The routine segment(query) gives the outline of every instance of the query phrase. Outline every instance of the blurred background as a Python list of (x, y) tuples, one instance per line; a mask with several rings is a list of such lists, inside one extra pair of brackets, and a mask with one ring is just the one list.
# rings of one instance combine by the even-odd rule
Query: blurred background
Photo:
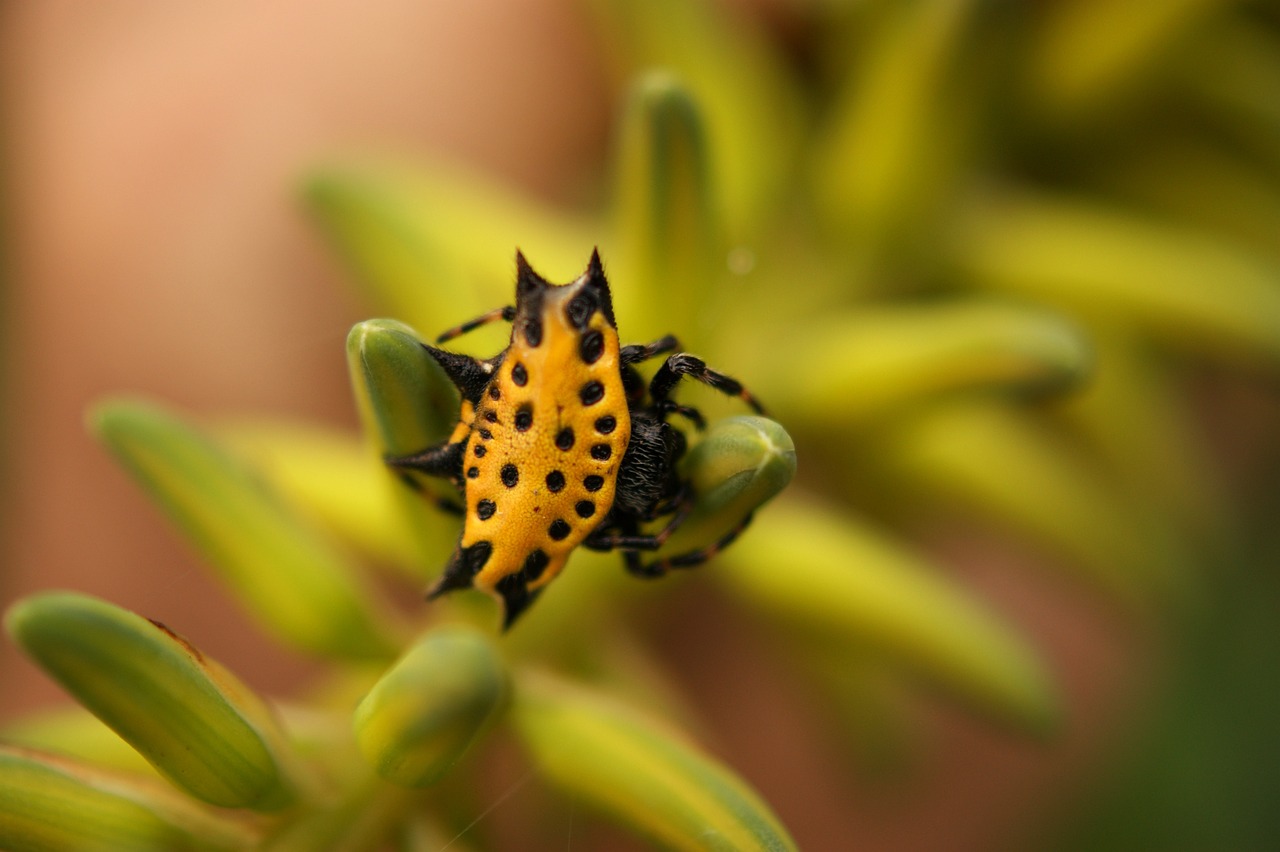
[[(944, 450), (913, 455), (905, 472), (860, 461), (827, 469), (824, 460), (849, 440), (930, 442), (924, 429), (977, 429), (999, 449), (1002, 424), (963, 418), (881, 432), (801, 424), (797, 436), (802, 482), (907, 536), (1028, 638), (1060, 686), (1065, 714), (1060, 731), (1042, 740), (1007, 731), (946, 703), (911, 701), (880, 755), (872, 742), (852, 761), (830, 747), (825, 710), (755, 623), (699, 585), (669, 599), (658, 648), (703, 709), (711, 747), (756, 786), (806, 849), (1266, 848), (1279, 838), (1280, 738), (1270, 729), (1280, 710), (1280, 601), (1274, 576), (1280, 315), (1280, 12), (1274, 3), (1194, 0), (1038, 3), (727, 0), (709, 6), (771, 47), (795, 83), (797, 119), (813, 132), (822, 241), (848, 250), (834, 285), (872, 305), (969, 286), (1048, 306), (1087, 328), (1095, 371), (1063, 396), (1105, 395), (1109, 432), (1087, 403), (1067, 412), (1030, 400), (1063, 452), (1049, 469), (1072, 479), (1077, 458), (1109, 460), (1108, 483), (1137, 458), (1146, 491), (1124, 493), (1170, 529), (1160, 541), (1180, 570), (1176, 605), (1137, 607), (1058, 562), (1117, 563), (1156, 549), (1148, 530), (1109, 526), (1095, 547), (1092, 503), (1080, 528), (1018, 516), (1019, 494), (951, 486), (958, 462)], [(166, 6), (113, 0), (89, 4), (52, 1), (0, 7), (5, 439), (2, 603), (40, 588), (74, 587), (167, 621), (263, 691), (283, 695), (305, 682), (312, 664), (268, 642), (199, 567), (197, 557), (83, 430), (83, 412), (96, 398), (124, 392), (158, 397), (199, 416), (266, 412), (355, 428), (342, 343), (349, 327), (368, 315), (305, 213), (299, 187), (310, 170), (359, 150), (468, 165), (551, 205), (592, 210), (604, 197), (622, 83), (616, 53), (587, 4), (568, 0), (313, 2)], [(9, 644), (0, 647), (0, 717), (11, 718), (61, 699)], [(998, 472), (1002, 456), (971, 459)]]

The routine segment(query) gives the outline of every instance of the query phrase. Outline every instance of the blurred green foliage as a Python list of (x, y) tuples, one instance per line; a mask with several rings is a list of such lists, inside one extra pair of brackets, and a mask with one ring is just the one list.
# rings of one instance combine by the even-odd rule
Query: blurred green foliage
[[(433, 513), (427, 482), (405, 483), (380, 466), (382, 453), (416, 450), (447, 430), (458, 403), (418, 338), (509, 301), (515, 246), (553, 281), (576, 277), (594, 244), (607, 262), (623, 337), (637, 342), (675, 331), (687, 347), (746, 381), (778, 420), (728, 419), (724, 401), (689, 391), (719, 421), (686, 460), (702, 513), (680, 544), (709, 540), (785, 487), (799, 458), (801, 479), (701, 576), (774, 634), (846, 722), (850, 740), (870, 734), (923, 687), (1019, 732), (1050, 736), (1065, 712), (1038, 650), (909, 540), (951, 517), (1028, 544), (1167, 643), (1171, 687), (1132, 768), (1095, 790), (1094, 813), (1065, 842), (1093, 848), (1254, 848), (1268, 834), (1257, 813), (1279, 789), (1268, 756), (1250, 753), (1274, 704), (1274, 587), (1252, 566), (1275, 549), (1248, 547), (1232, 488), (1202, 432), (1203, 376), (1273, 379), (1280, 362), (1280, 100), (1280, 11), (1265, 3), (1158, 0), (1006, 4), (959, 0), (815, 0), (778, 6), (772, 22), (709, 0), (597, 0), (590, 3), (620, 102), (610, 184), (596, 205), (556, 210), (456, 167), (353, 159), (315, 172), (305, 199), (373, 311), (396, 318), (357, 324), (347, 348), (365, 439), (267, 421), (198, 428), (152, 404), (117, 402), (96, 414), (95, 430), (196, 543), (228, 587), (280, 639), (330, 662), (327, 679), (261, 743), (253, 695), (231, 701), (221, 669), (183, 641), (107, 604), (77, 597), (37, 597), (10, 611), (10, 632), (91, 711), (194, 798), (243, 810), (209, 812), (164, 790), (86, 714), (12, 728), (10, 738), (72, 757), (15, 749), (0, 754), (0, 844), (15, 848), (74, 848), (55, 823), (79, 811), (160, 848), (437, 848), (468, 826), (491, 727), (519, 743), (545, 784), (669, 848), (793, 848), (782, 822), (749, 786), (662, 718), (697, 719), (640, 641), (645, 616), (681, 584), (637, 592), (613, 560), (582, 552), (513, 635), (497, 639), (489, 602), (458, 594), (405, 620), (389, 614), (366, 562), (428, 582), (456, 540), (457, 521)], [(143, 667), (112, 691), (112, 647), (148, 646), (169, 669)], [(153, 740), (195, 720), (199, 750), (175, 763)], [(492, 329), (458, 343), (488, 355), (503, 345)], [(164, 724), (142, 732), (128, 721), (151, 712)], [(99, 636), (80, 620), (87, 611), (112, 628)]]

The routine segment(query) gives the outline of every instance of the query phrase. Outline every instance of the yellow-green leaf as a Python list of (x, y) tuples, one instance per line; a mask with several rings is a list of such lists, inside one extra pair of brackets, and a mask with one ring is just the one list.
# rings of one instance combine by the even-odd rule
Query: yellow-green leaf
[(1081, 316), (1148, 334), (1168, 347), (1275, 370), (1280, 366), (1280, 266), (1197, 232), (1146, 221), (1096, 205), (1032, 196), (1006, 196), (975, 207), (951, 243), (957, 265), (975, 286), (1053, 304)]
[(168, 628), (95, 598), (72, 593), (46, 593), (18, 602), (6, 615), (6, 628), (25, 652), (87, 708), (144, 756), (156, 769), (196, 797), (221, 806), (275, 810), (292, 802), (296, 795), (296, 778), (290, 772), (291, 756), (267, 706), (232, 675)]
[(244, 826), (212, 815), (159, 783), (92, 768), (63, 757), (0, 744), (0, 847), (11, 852), (216, 852), (252, 849), (255, 834)]
[(137, 401), (115, 401), (100, 406), (90, 419), (97, 435), (202, 551), (219, 576), (265, 627), (290, 644), (312, 652), (347, 657), (391, 656), (397, 647), (398, 621), (379, 604), (354, 568), (291, 507), (284, 503), (248, 465), (230, 455), (209, 437), (157, 406)]
[(726, 222), (732, 234), (740, 239), (771, 210), (771, 206), (786, 188), (803, 125), (803, 101), (797, 82), (763, 35), (742, 15), (733, 20), (723, 6), (702, 0), (598, 0), (591, 4), (608, 38), (607, 56), (615, 62), (618, 78), (627, 80), (642, 69), (667, 68), (686, 84), (705, 114), (711, 174), (724, 197)]
[[(788, 342), (788, 356), (760, 366), (766, 371), (759, 382), (779, 409), (819, 424), (862, 424), (961, 393), (987, 392), (1018, 393), (1055, 391), (1076, 384), (1089, 370), (1092, 359), (1088, 342), (1076, 325), (1048, 311), (999, 301), (973, 300), (868, 309), (851, 315), (816, 320), (806, 326), (805, 333)], [(822, 368), (796, 369), (796, 365), (818, 365)]]
[(622, 252), (625, 285), (615, 287), (615, 302), (630, 334), (646, 339), (656, 338), (674, 328), (699, 337), (709, 330), (716, 312), (708, 309), (708, 302), (717, 294), (716, 281), (726, 273), (724, 240), (720, 225), (720, 199), (714, 194), (701, 112), (677, 78), (665, 72), (650, 72), (633, 83), (619, 130), (615, 189), (617, 243)]
[[(384, 162), (329, 168), (314, 174), (307, 186), (307, 201), (329, 238), (353, 270), (362, 293), (379, 313), (396, 317), (431, 335), (514, 300), (515, 254), (518, 247), (549, 281), (568, 281), (581, 274), (593, 245), (599, 244), (603, 233), (519, 196), (487, 179), (457, 168), (411, 168)], [(470, 334), (458, 344), (488, 353), (501, 348), (497, 331)]]
[(998, 617), (920, 559), (847, 514), (838, 514), (816, 502), (785, 499), (760, 515), (748, 543), (725, 552), (725, 564), (714, 575), (757, 610), (775, 616), (796, 629), (816, 631), (828, 641), (870, 651), (990, 713), (1033, 730), (1043, 730), (1055, 723), (1059, 710), (1053, 686), (1037, 655)]
[(611, 699), (542, 675), (526, 672), (518, 681), (512, 712), (515, 730), (542, 776), (579, 802), (586, 803), (658, 842), (665, 848), (687, 850), (788, 850), (797, 848), (775, 815), (747, 784), (676, 731)]

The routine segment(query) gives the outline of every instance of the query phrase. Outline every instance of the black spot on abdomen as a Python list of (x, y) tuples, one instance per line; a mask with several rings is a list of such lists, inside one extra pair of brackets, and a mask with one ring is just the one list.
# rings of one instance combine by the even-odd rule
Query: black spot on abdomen
[(550, 561), (548, 555), (540, 549), (536, 549), (527, 556), (522, 568), (522, 574), (527, 581), (535, 581), (540, 577)]
[(496, 510), (496, 505), (492, 500), (484, 499), (478, 502), (476, 511), (477, 515), (480, 520), (487, 520), (495, 514)]
[(506, 487), (513, 488), (518, 484), (519, 478), (519, 473), (518, 469), (514, 464), (508, 463), (501, 470), (500, 474), (501, 480)]
[(561, 541), (568, 537), (571, 532), (571, 528), (569, 524), (562, 519), (556, 519), (549, 527), (548, 532), (551, 538), (556, 541)]
[(582, 360), (587, 364), (593, 364), (599, 360), (604, 352), (605, 344), (603, 335), (597, 330), (592, 330), (583, 335), (579, 344), (579, 353)]
[(580, 399), (583, 404), (588, 406), (598, 403), (603, 398), (605, 393), (603, 384), (597, 380), (593, 380), (582, 386), (579, 392)]
[(555, 442), (557, 448), (563, 451), (570, 450), (574, 444), (574, 433), (571, 427), (565, 427), (557, 434)]
[(564, 474), (558, 470), (554, 470), (546, 475), (546, 485), (551, 492), (556, 493), (560, 491), (565, 487), (566, 481)]

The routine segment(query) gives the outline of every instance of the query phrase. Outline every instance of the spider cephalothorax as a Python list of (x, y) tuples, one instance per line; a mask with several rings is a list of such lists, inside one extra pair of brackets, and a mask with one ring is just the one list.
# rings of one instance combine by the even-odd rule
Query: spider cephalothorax
[[(693, 495), (678, 475), (676, 464), (686, 449), (685, 435), (666, 420), (676, 412), (701, 427), (701, 414), (669, 399), (680, 378), (688, 376), (743, 399), (759, 413), (762, 409), (737, 381), (707, 368), (699, 358), (683, 353), (671, 354), (646, 386), (633, 365), (679, 348), (671, 335), (647, 345), (620, 346), (609, 287), (597, 252), (593, 253), (585, 274), (560, 287), (542, 280), (517, 252), (516, 306), (500, 308), (441, 334), (439, 344), (490, 321), (512, 321), (509, 347), (486, 361), (426, 346), (457, 387), (462, 399), (458, 424), (446, 442), (414, 454), (387, 459), (390, 464), (450, 478), (463, 493), (466, 520), (457, 548), (428, 597), (471, 586), (499, 596), (504, 604), (504, 626), (509, 626), (562, 569), (574, 547), (623, 550), (626, 567), (638, 576), (659, 576), (671, 568), (699, 565), (735, 538), (749, 519), (706, 548), (644, 564), (639, 553), (658, 549), (689, 512)], [(641, 534), (640, 524), (670, 515), (668, 523), (654, 535)]]

